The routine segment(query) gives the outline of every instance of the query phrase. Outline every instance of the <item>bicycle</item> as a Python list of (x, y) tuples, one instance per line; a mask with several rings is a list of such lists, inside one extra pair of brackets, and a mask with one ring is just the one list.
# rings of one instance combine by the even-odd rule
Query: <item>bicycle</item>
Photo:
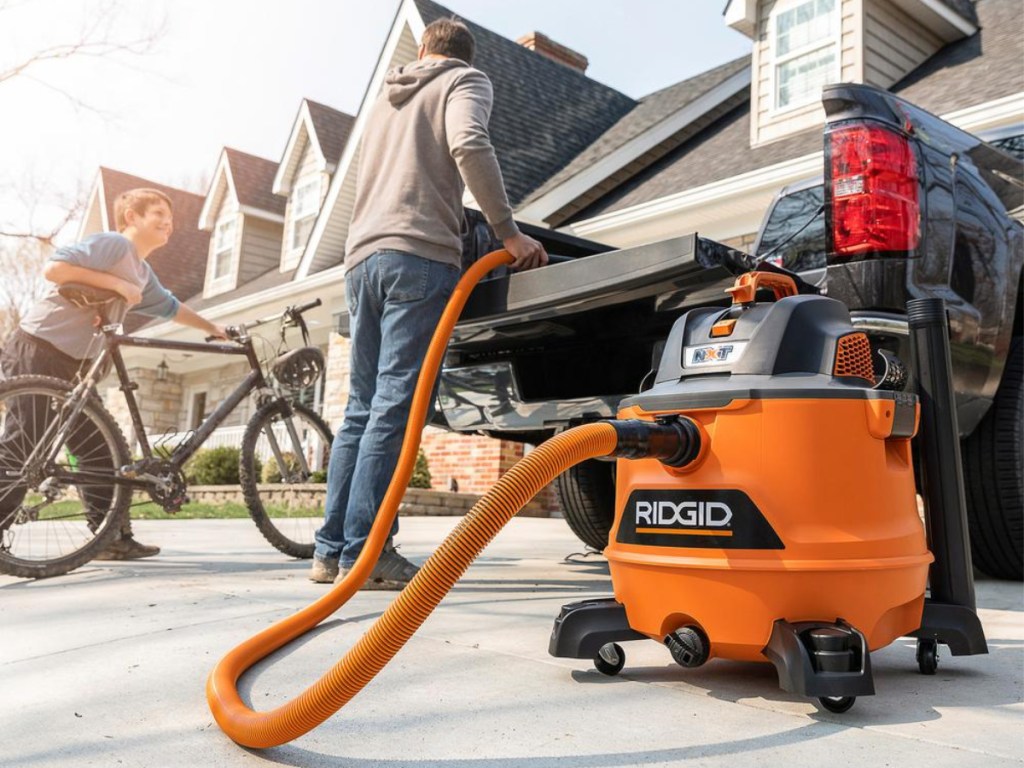
[[(239, 463), (240, 484), (249, 514), (267, 541), (281, 552), (296, 558), (312, 558), (318, 511), (302, 508), (295, 486), (308, 483), (314, 472), (325, 472), (332, 442), (331, 430), (313, 410), (295, 401), (293, 394), (314, 384), (324, 370), (323, 354), (310, 344), (303, 313), (321, 304), (319, 299), (259, 320), (227, 328), (228, 342), (209, 343), (164, 341), (124, 334), (120, 323), (108, 321), (120, 297), (114, 293), (81, 285), (64, 285), (60, 293), (78, 305), (96, 308), (100, 314), (102, 349), (75, 384), (44, 376), (20, 376), (0, 382), (0, 573), (36, 579), (64, 574), (88, 562), (114, 539), (129, 512), (134, 491), (142, 490), (166, 512), (177, 512), (188, 499), (184, 465), (244, 399), (254, 393), (257, 407), (243, 434)], [(126, 347), (244, 356), (251, 367), (247, 376), (202, 422), (174, 447), (154, 451), (147, 436), (120, 348)], [(137, 436), (141, 458), (132, 459), (123, 434), (95, 388), (113, 365)], [(280, 320), (280, 344), (266, 373), (253, 344), (252, 328)], [(299, 327), (304, 345), (282, 353), (288, 328)], [(267, 483), (260, 478), (261, 458), (277, 464)]]

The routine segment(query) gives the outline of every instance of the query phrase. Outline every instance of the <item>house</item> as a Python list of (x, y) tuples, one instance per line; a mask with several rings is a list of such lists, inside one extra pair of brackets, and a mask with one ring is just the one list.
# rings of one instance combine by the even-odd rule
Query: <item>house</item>
[(883, 87), (983, 138), (1010, 142), (1024, 134), (1024, 33), (1019, 4), (1011, 0), (756, 0), (731, 0), (725, 10), (725, 22), (752, 38), (751, 85), (744, 101), (698, 134), (633, 173), (629, 179), (567, 216), (531, 199), (524, 208), (556, 227), (567, 227), (576, 234), (623, 247), (693, 231), (741, 247), (751, 244), (771, 199), (783, 186), (823, 174), (822, 127), (824, 115), (818, 100), (821, 84), (838, 81), (861, 82)]
[[(513, 42), (466, 19), (477, 40), (477, 66), (491, 77), (496, 95), (490, 128), (510, 198), (519, 219), (623, 247), (691, 232), (748, 247), (774, 194), (784, 185), (821, 175), (823, 111), (818, 101), (822, 84), (842, 80), (883, 86), (985, 138), (1012, 143), (1024, 136), (1024, 36), (1016, 0), (729, 0), (722, 21), (751, 38), (751, 54), (638, 99), (586, 77), (587, 58), (535, 31)], [(327, 385), (313, 397), (334, 428), (342, 421), (349, 343), (333, 330), (334, 317), (345, 313), (342, 264), (367, 107), (379, 92), (387, 69), (413, 59), (425, 25), (452, 12), (430, 0), (403, 0), (356, 116), (351, 117), (306, 100), (301, 106), (279, 163), (225, 150), (203, 207), (200, 226), (212, 234), (202, 291), (194, 305), (217, 322), (228, 324), (280, 311), (281, 306), (320, 297), (325, 305), (311, 314), (313, 342), (327, 350)], [(423, 440), (436, 486), (445, 488), (453, 479), (463, 491), (484, 491), (523, 453), (521, 445), (428, 429)], [(197, 357), (173, 362), (183, 387), (178, 427), (185, 431), (219, 396), (218, 381), (235, 372), (220, 370), (220, 357), (204, 362)], [(143, 331), (162, 338), (185, 338), (188, 333), (165, 323)], [(158, 362), (139, 351), (135, 364), (153, 366)], [(247, 229), (260, 237), (244, 240)]]

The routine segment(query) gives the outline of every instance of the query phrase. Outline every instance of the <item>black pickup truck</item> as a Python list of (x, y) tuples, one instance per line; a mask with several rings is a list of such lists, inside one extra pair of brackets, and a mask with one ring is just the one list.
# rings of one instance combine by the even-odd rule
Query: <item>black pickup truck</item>
[[(438, 423), (453, 430), (537, 443), (572, 424), (615, 415), (620, 400), (645, 388), (659, 362), (662, 346), (676, 317), (695, 307), (729, 303), (725, 291), (737, 274), (752, 268), (788, 268), (820, 291), (845, 303), (876, 349), (887, 349), (909, 362), (905, 305), (911, 298), (942, 297), (948, 306), (958, 414), (975, 566), (992, 576), (1022, 579), (1022, 423), (1024, 412), (1021, 278), (1024, 259), (1023, 162), (887, 92), (867, 86), (835, 84), (823, 90), (825, 113), (823, 177), (782, 191), (767, 214), (752, 256), (693, 235), (617, 251), (546, 231), (536, 232), (560, 258), (545, 269), (487, 279), (474, 293), (455, 330), (441, 378)], [(589, 461), (565, 473), (557, 482), (567, 521), (582, 541), (600, 550), (605, 545), (613, 514), (613, 462)], [(467, 252), (479, 254), (490, 248), (484, 235), (468, 245)], [(885, 360), (876, 354), (880, 374)]]

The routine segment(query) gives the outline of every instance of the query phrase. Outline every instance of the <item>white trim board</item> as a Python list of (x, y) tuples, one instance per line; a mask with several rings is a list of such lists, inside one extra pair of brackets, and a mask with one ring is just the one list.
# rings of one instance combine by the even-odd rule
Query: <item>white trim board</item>
[(303, 99), (272, 185), (272, 192), (277, 195), (288, 196), (291, 190), (291, 177), (295, 169), (291, 167), (292, 158), (300, 148), (300, 135), (304, 127), (306, 139), (313, 147), (317, 157), (318, 171), (328, 171), (328, 164), (319, 141), (309, 109), (308, 100)]
[(226, 194), (228, 190), (237, 203), (237, 195), (231, 174), (226, 149), (222, 149), (210, 187), (203, 204), (198, 221), (198, 228), (202, 230), (210, 230), (214, 224), (209, 218), (221, 208), (220, 192), (222, 180), (226, 185)]

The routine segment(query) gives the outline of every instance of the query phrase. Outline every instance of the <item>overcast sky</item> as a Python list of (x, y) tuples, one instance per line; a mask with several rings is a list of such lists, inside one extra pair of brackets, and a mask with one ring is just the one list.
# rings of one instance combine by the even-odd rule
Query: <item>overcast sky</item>
[[(350, 113), (356, 112), (399, 4), (393, 0), (122, 0), (113, 14), (103, 12), (118, 0), (0, 0), (0, 74), (38, 50), (77, 39), (83, 26), (107, 18), (109, 39), (135, 40), (158, 28), (163, 30), (152, 50), (146, 55), (67, 59), (43, 63), (0, 85), (0, 224), (26, 226), (34, 208), (37, 226), (45, 223), (55, 212), (34, 202), (60, 196), (70, 199), (91, 183), (100, 165), (202, 192), (224, 145), (279, 161), (301, 99), (305, 96)], [(466, 18), (512, 39), (535, 29), (587, 56), (589, 76), (636, 98), (749, 52), (751, 41), (724, 26), (722, 0), (451, 0), (445, 5)]]

